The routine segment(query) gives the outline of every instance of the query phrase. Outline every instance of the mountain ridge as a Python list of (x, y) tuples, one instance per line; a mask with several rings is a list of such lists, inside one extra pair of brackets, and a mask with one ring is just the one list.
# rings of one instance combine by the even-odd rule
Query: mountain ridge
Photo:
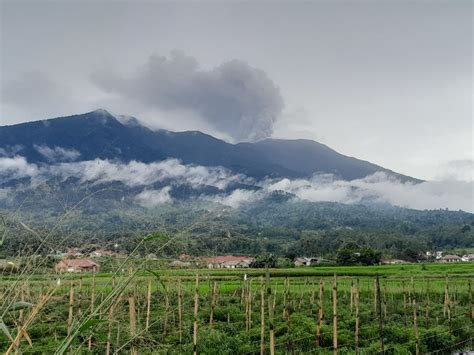
[(137, 118), (129, 116), (116, 116), (103, 109), (86, 113), (27, 122), (14, 125), (0, 126), (0, 152), (7, 152), (16, 146), (18, 155), (24, 156), (29, 163), (52, 163), (38, 151), (38, 147), (60, 148), (74, 150), (80, 154), (79, 160), (107, 159), (128, 162), (133, 160), (148, 163), (174, 158), (186, 164), (202, 165), (207, 167), (221, 166), (230, 170), (256, 179), (281, 177), (292, 178), (306, 178), (316, 174), (332, 174), (343, 180), (359, 179), (377, 172), (383, 172), (402, 181), (421, 182), (417, 179), (397, 173), (372, 163), (338, 153), (326, 145), (307, 139), (267, 139), (253, 143), (242, 143), (232, 144), (199, 131), (191, 131), (175, 132), (161, 129), (153, 130), (141, 124)]

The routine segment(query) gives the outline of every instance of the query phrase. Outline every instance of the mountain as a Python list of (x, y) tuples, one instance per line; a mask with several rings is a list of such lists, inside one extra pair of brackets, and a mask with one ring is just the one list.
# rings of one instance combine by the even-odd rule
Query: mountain
[(343, 155), (322, 144), (309, 140), (293, 140), (269, 139), (255, 143), (246, 143), (232, 144), (197, 131), (175, 132), (164, 130), (152, 130), (140, 124), (137, 119), (115, 116), (102, 109), (88, 113), (0, 127), (0, 155), (20, 155), (25, 157), (29, 163), (51, 163), (55, 158), (45, 153), (45, 149), (59, 149), (76, 152), (75, 159), (85, 161), (99, 158), (127, 162), (135, 160), (147, 163), (165, 160), (169, 158), (176, 158), (184, 163), (210, 167), (221, 166), (238, 173), (257, 179), (272, 177), (305, 178), (317, 173), (329, 173), (345, 180), (350, 180), (364, 177), (380, 171), (404, 180), (419, 181), (365, 161)]

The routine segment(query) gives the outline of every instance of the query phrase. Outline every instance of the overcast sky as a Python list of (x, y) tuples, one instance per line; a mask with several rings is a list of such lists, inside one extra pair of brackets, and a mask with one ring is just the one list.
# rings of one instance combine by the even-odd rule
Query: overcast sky
[(471, 1), (369, 1), (247, 2), (221, 1), (217, 2), (101, 1), (1, 1), (1, 17), (0, 124), (9, 124), (90, 111), (101, 107), (117, 114), (133, 115), (153, 126), (175, 130), (199, 129), (230, 141), (254, 140), (266, 137), (309, 138), (326, 144), (342, 153), (370, 161), (404, 174), (426, 179), (456, 179), (472, 180), (473, 162), (473, 126), (472, 115), (473, 85), (472, 32), (473, 10)]

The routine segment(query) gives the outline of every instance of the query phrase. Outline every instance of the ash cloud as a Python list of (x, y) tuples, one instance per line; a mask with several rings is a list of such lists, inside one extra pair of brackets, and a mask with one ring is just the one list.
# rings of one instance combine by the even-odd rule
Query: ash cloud
[(97, 72), (91, 76), (93, 82), (104, 91), (117, 94), (124, 99), (130, 99), (149, 108), (155, 108), (163, 110), (187, 110), (195, 113), (214, 129), (231, 137), (237, 141), (255, 141), (268, 137), (272, 134), (274, 125), (283, 110), (284, 103), (279, 89), (263, 70), (255, 68), (240, 60), (232, 60), (224, 63), (210, 70), (200, 69), (196, 59), (179, 51), (172, 51), (169, 58), (161, 56), (152, 55), (144, 66), (138, 70), (134, 76), (125, 78), (118, 74), (110, 71)]

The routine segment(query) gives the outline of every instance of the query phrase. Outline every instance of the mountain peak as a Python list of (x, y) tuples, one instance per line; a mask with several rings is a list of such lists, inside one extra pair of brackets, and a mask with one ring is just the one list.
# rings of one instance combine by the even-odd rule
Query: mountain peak
[(101, 108), (97, 109), (89, 113), (101, 114), (102, 115), (115, 116), (110, 113), (110, 112), (105, 109)]

